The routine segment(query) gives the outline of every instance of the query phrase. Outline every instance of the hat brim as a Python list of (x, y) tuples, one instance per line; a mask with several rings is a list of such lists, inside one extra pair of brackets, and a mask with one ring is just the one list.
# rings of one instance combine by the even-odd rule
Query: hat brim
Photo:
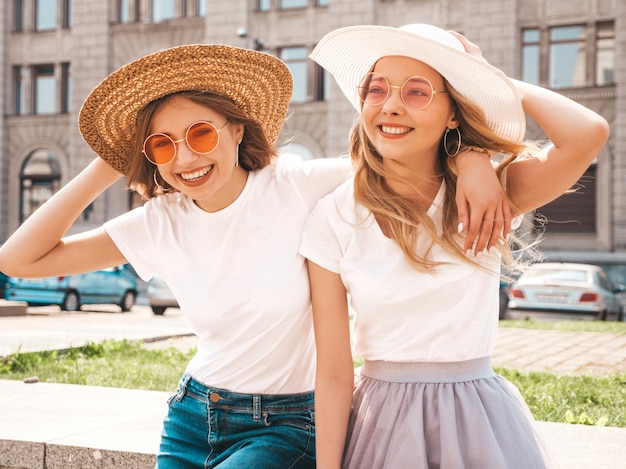
[(360, 81), (383, 56), (406, 56), (427, 64), (441, 74), (458, 92), (483, 110), (488, 124), (500, 137), (520, 143), (525, 135), (525, 117), (518, 89), (503, 72), (480, 59), (465, 52), (460, 41), (446, 31), (430, 25), (410, 25), (400, 28), (373, 25), (347, 27), (334, 30), (323, 37), (310, 55), (312, 59), (333, 75), (340, 88), (356, 109), (360, 112), (361, 105), (357, 90)]
[(132, 140), (137, 130), (136, 120), (139, 111), (152, 101), (177, 92), (191, 90), (210, 92), (228, 97), (250, 117), (260, 123), (270, 144), (275, 144), (285, 119), (291, 97), (293, 86), (292, 76), (287, 66), (277, 58), (265, 53), (231, 46), (198, 44), (181, 46), (154, 53), (133, 61), (114, 72), (102, 81), (85, 100), (79, 114), (79, 129), (84, 139), (95, 152), (117, 170), (126, 174), (130, 155)]

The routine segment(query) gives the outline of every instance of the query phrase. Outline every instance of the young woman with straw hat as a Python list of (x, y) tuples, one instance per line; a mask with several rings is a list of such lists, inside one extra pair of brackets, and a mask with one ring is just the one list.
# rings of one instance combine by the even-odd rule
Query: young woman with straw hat
[[(516, 388), (493, 371), (490, 361), (498, 326), (498, 290), (502, 258), (516, 266), (504, 236), (497, 247), (474, 256), (464, 250), (464, 236), (456, 231), (454, 191), (457, 158), (464, 154), (475, 154), (487, 160), (498, 155), (502, 159), (498, 170), (516, 216), (547, 204), (572, 186), (600, 151), (608, 137), (608, 124), (597, 114), (557, 93), (510, 79), (483, 59), (478, 48), (461, 36), (430, 25), (416, 24), (402, 27), (360, 26), (339, 29), (323, 37), (310, 57), (330, 72), (360, 114), (351, 134), (351, 153), (356, 175), (318, 203), (306, 223), (301, 252), (309, 261), (317, 352), (316, 404), (318, 468), (524, 468), (545, 468), (553, 464), (534, 431), (531, 413)], [(523, 143), (526, 114), (536, 120), (553, 143), (539, 151)], [(353, 374), (349, 312), (353, 313), (354, 354), (365, 362), (357, 374)]]
[[(315, 356), (308, 275), (304, 259), (298, 252), (306, 216), (317, 201), (349, 177), (352, 165), (347, 157), (304, 162), (291, 154), (278, 157), (274, 148), (290, 102), (293, 78), (285, 64), (275, 57), (259, 52), (222, 45), (187, 45), (151, 54), (118, 69), (97, 86), (87, 98), (79, 114), (80, 133), (99, 157), (33, 214), (0, 249), (0, 269), (10, 275), (39, 277), (83, 272), (130, 262), (142, 278), (161, 277), (169, 284), (199, 340), (197, 353), (189, 364), (168, 409), (158, 460), (158, 468), (205, 467), (235, 468), (250, 467), (279, 468), (314, 467), (315, 434), (313, 403)], [(476, 202), (460, 219), (483, 247), (493, 242), (491, 232), (503, 223), (479, 224), (483, 213), (506, 213), (506, 200), (492, 168), (485, 164), (479, 170), (466, 158), (468, 199)], [(64, 237), (67, 230), (90, 202), (125, 174), (128, 185), (149, 200), (145, 205), (86, 233)], [(472, 192), (472, 179), (493, 177), (493, 183)]]

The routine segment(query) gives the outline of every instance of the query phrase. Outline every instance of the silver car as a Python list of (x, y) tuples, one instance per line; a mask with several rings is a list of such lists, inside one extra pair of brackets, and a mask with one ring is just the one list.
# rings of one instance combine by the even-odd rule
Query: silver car
[(527, 271), (512, 285), (509, 295), (508, 310), (514, 314), (523, 311), (557, 312), (572, 313), (578, 316), (604, 320), (616, 318), (619, 322), (623, 320), (623, 306), (617, 294), (626, 290), (623, 285), (614, 285), (604, 271), (599, 267), (594, 265), (570, 263), (548, 263), (535, 264)]
[(148, 302), (152, 310), (155, 315), (163, 315), (167, 308), (178, 308), (179, 306), (177, 301), (173, 294), (165, 282), (165, 281), (158, 277), (154, 277), (148, 282), (147, 289), (147, 294)]

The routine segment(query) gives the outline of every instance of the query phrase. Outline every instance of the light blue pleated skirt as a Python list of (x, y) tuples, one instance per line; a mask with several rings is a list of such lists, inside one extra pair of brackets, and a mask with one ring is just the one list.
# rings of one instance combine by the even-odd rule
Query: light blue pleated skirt
[(518, 389), (511, 383), (493, 372), (490, 357), (461, 362), (449, 363), (398, 363), (366, 361), (355, 377), (355, 389), (344, 458), (343, 469), (406, 469), (541, 469), (558, 467), (546, 450), (534, 428), (534, 420)]

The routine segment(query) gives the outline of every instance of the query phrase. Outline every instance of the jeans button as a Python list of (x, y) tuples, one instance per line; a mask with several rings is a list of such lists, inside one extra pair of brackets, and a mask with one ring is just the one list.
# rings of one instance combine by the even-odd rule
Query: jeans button
[(214, 403), (216, 403), (221, 399), (220, 395), (216, 392), (212, 392), (209, 396), (209, 400)]

